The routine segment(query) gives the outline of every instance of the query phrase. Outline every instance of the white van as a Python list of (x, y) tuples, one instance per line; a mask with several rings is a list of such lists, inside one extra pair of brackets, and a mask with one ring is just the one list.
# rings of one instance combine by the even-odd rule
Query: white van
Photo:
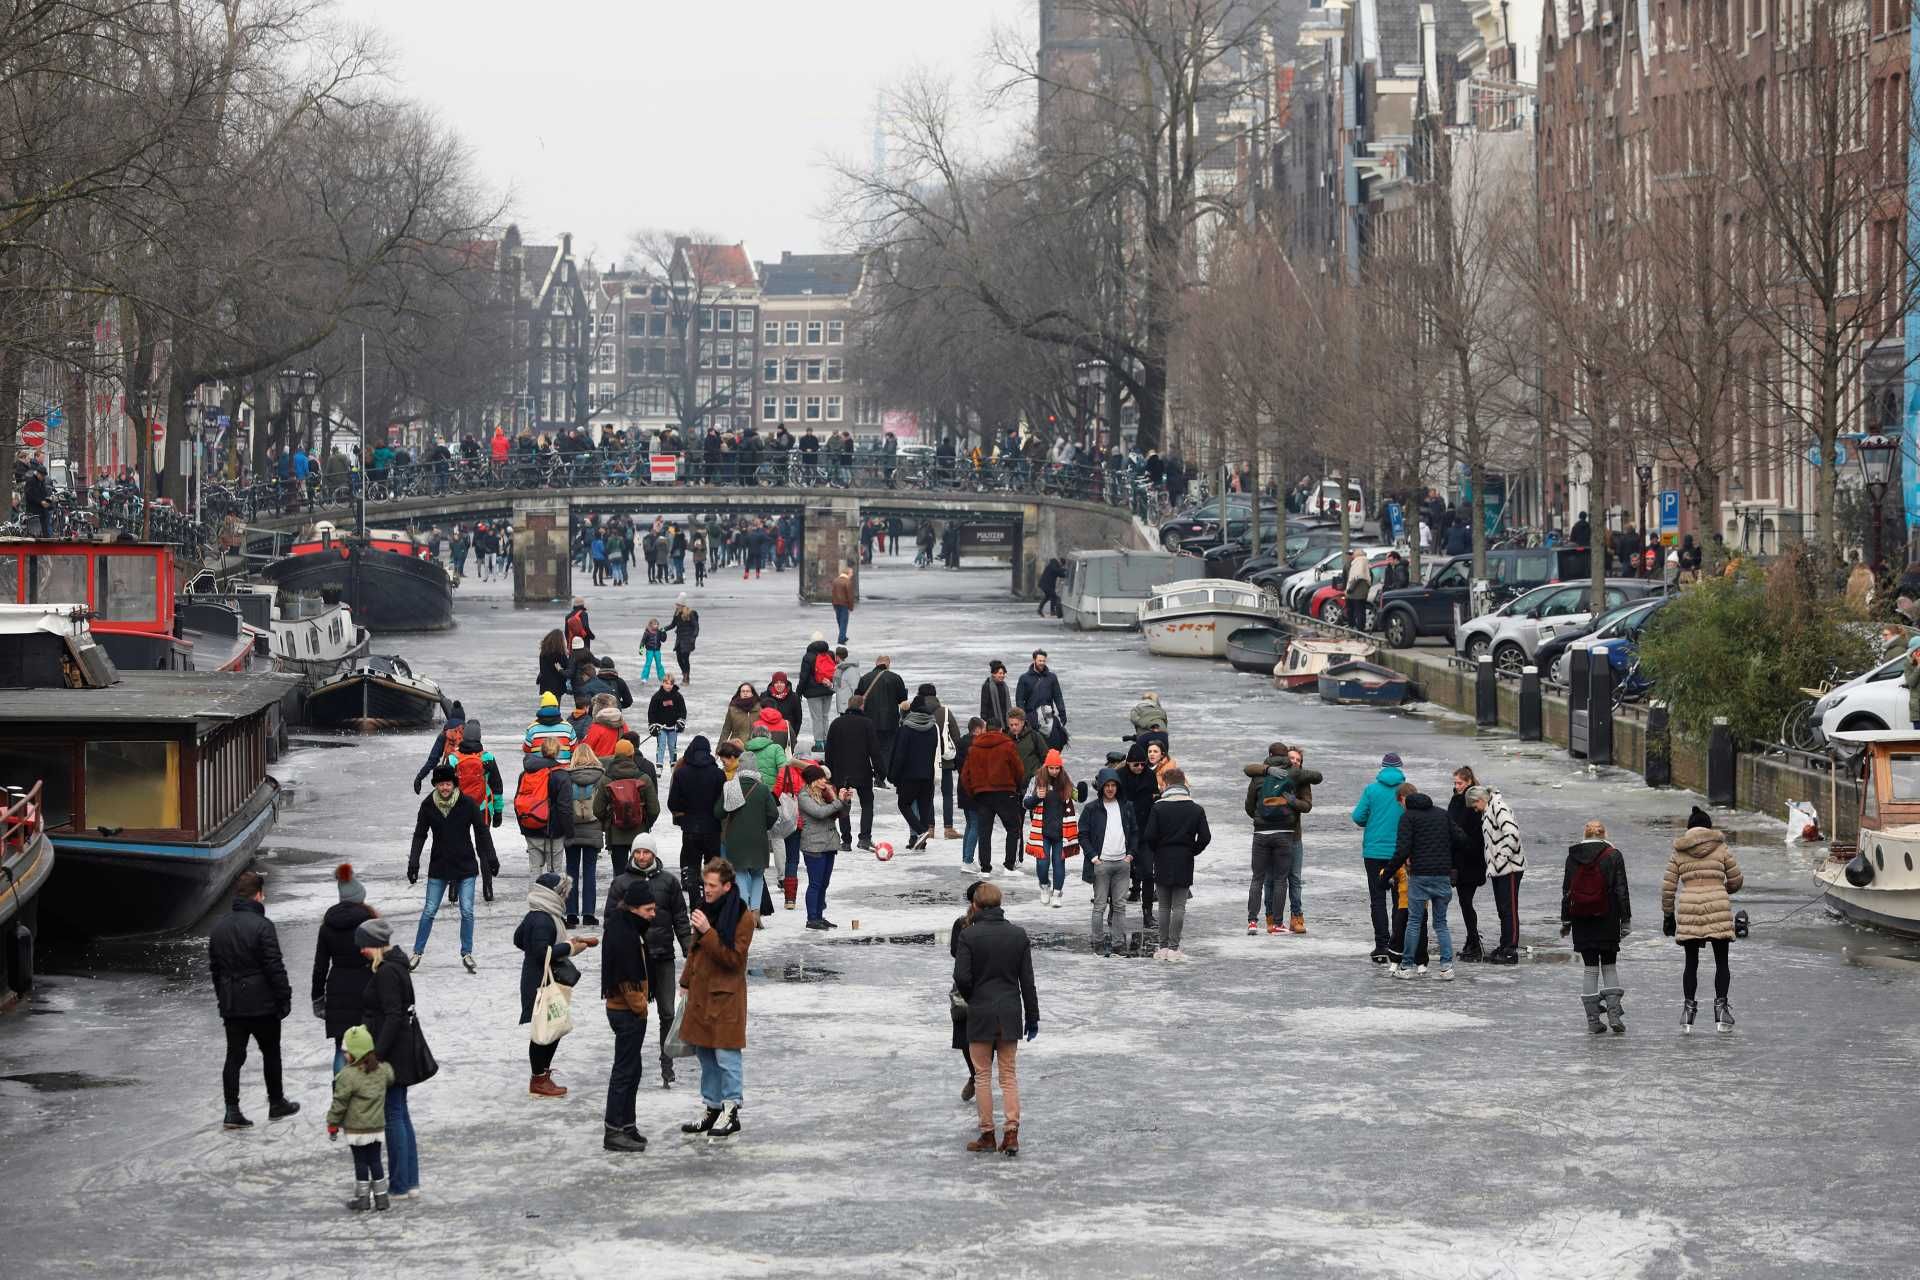
[[(1340, 487), (1338, 480), (1324, 479), (1315, 493), (1308, 498), (1305, 514), (1338, 518), (1339, 513)], [(1347, 509), (1351, 518), (1356, 521), (1365, 519), (1367, 509), (1362, 486), (1356, 481), (1347, 481)]]

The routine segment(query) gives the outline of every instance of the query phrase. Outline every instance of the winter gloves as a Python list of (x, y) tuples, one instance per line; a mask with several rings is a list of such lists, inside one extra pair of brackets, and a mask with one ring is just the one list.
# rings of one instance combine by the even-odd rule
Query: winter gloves
[(1037, 1019), (1027, 1022), (1025, 1030), (1025, 1039), (1029, 1042), (1033, 1041), (1037, 1036), (1039, 1031), (1039, 1023)]

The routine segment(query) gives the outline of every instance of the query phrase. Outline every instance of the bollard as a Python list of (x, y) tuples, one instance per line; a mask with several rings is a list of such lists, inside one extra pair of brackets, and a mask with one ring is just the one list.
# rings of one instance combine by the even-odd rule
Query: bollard
[(1613, 672), (1607, 645), (1599, 644), (1591, 647), (1589, 658), (1587, 712), (1587, 759), (1590, 764), (1610, 766), (1613, 762)]
[(1672, 785), (1671, 741), (1669, 713), (1665, 703), (1654, 701), (1648, 707), (1645, 731), (1645, 759), (1644, 774), (1648, 787), (1667, 787)]
[(1543, 713), (1541, 685), (1538, 670), (1535, 666), (1527, 665), (1522, 668), (1519, 699), (1518, 726), (1518, 739), (1525, 742), (1537, 742), (1543, 739)]
[(1736, 754), (1734, 740), (1725, 717), (1715, 717), (1712, 722), (1707, 751), (1707, 796), (1710, 806), (1733, 806), (1736, 796)]
[(1589, 656), (1586, 648), (1575, 648), (1568, 651), (1569, 754), (1576, 758), (1585, 758), (1588, 752), (1589, 718), (1587, 709), (1589, 688), (1588, 668)]
[(1476, 724), (1481, 727), (1498, 727), (1498, 685), (1493, 660), (1490, 655), (1484, 654), (1477, 660), (1475, 692), (1475, 714)]

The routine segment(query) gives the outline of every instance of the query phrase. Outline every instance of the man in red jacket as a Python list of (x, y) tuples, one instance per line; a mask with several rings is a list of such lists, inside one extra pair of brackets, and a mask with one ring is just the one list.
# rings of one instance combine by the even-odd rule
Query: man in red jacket
[(961, 769), (960, 786), (972, 799), (980, 826), (978, 843), (981, 872), (984, 876), (992, 872), (991, 840), (993, 819), (997, 816), (1005, 827), (1004, 869), (1014, 871), (1020, 843), (1021, 794), (1026, 784), (1026, 771), (1013, 740), (999, 729), (989, 725), (974, 734)]

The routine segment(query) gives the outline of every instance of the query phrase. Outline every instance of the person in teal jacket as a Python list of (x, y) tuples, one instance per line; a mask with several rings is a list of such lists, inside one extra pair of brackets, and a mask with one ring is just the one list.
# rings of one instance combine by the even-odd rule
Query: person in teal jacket
[(1399, 826), (1403, 811), (1395, 791), (1405, 780), (1401, 757), (1390, 751), (1383, 758), (1375, 780), (1366, 786), (1351, 815), (1355, 824), (1363, 828), (1363, 858), (1374, 937), (1371, 959), (1377, 964), (1387, 963), (1391, 955), (1387, 896), (1391, 889), (1381, 883), (1380, 867), (1395, 856)]

